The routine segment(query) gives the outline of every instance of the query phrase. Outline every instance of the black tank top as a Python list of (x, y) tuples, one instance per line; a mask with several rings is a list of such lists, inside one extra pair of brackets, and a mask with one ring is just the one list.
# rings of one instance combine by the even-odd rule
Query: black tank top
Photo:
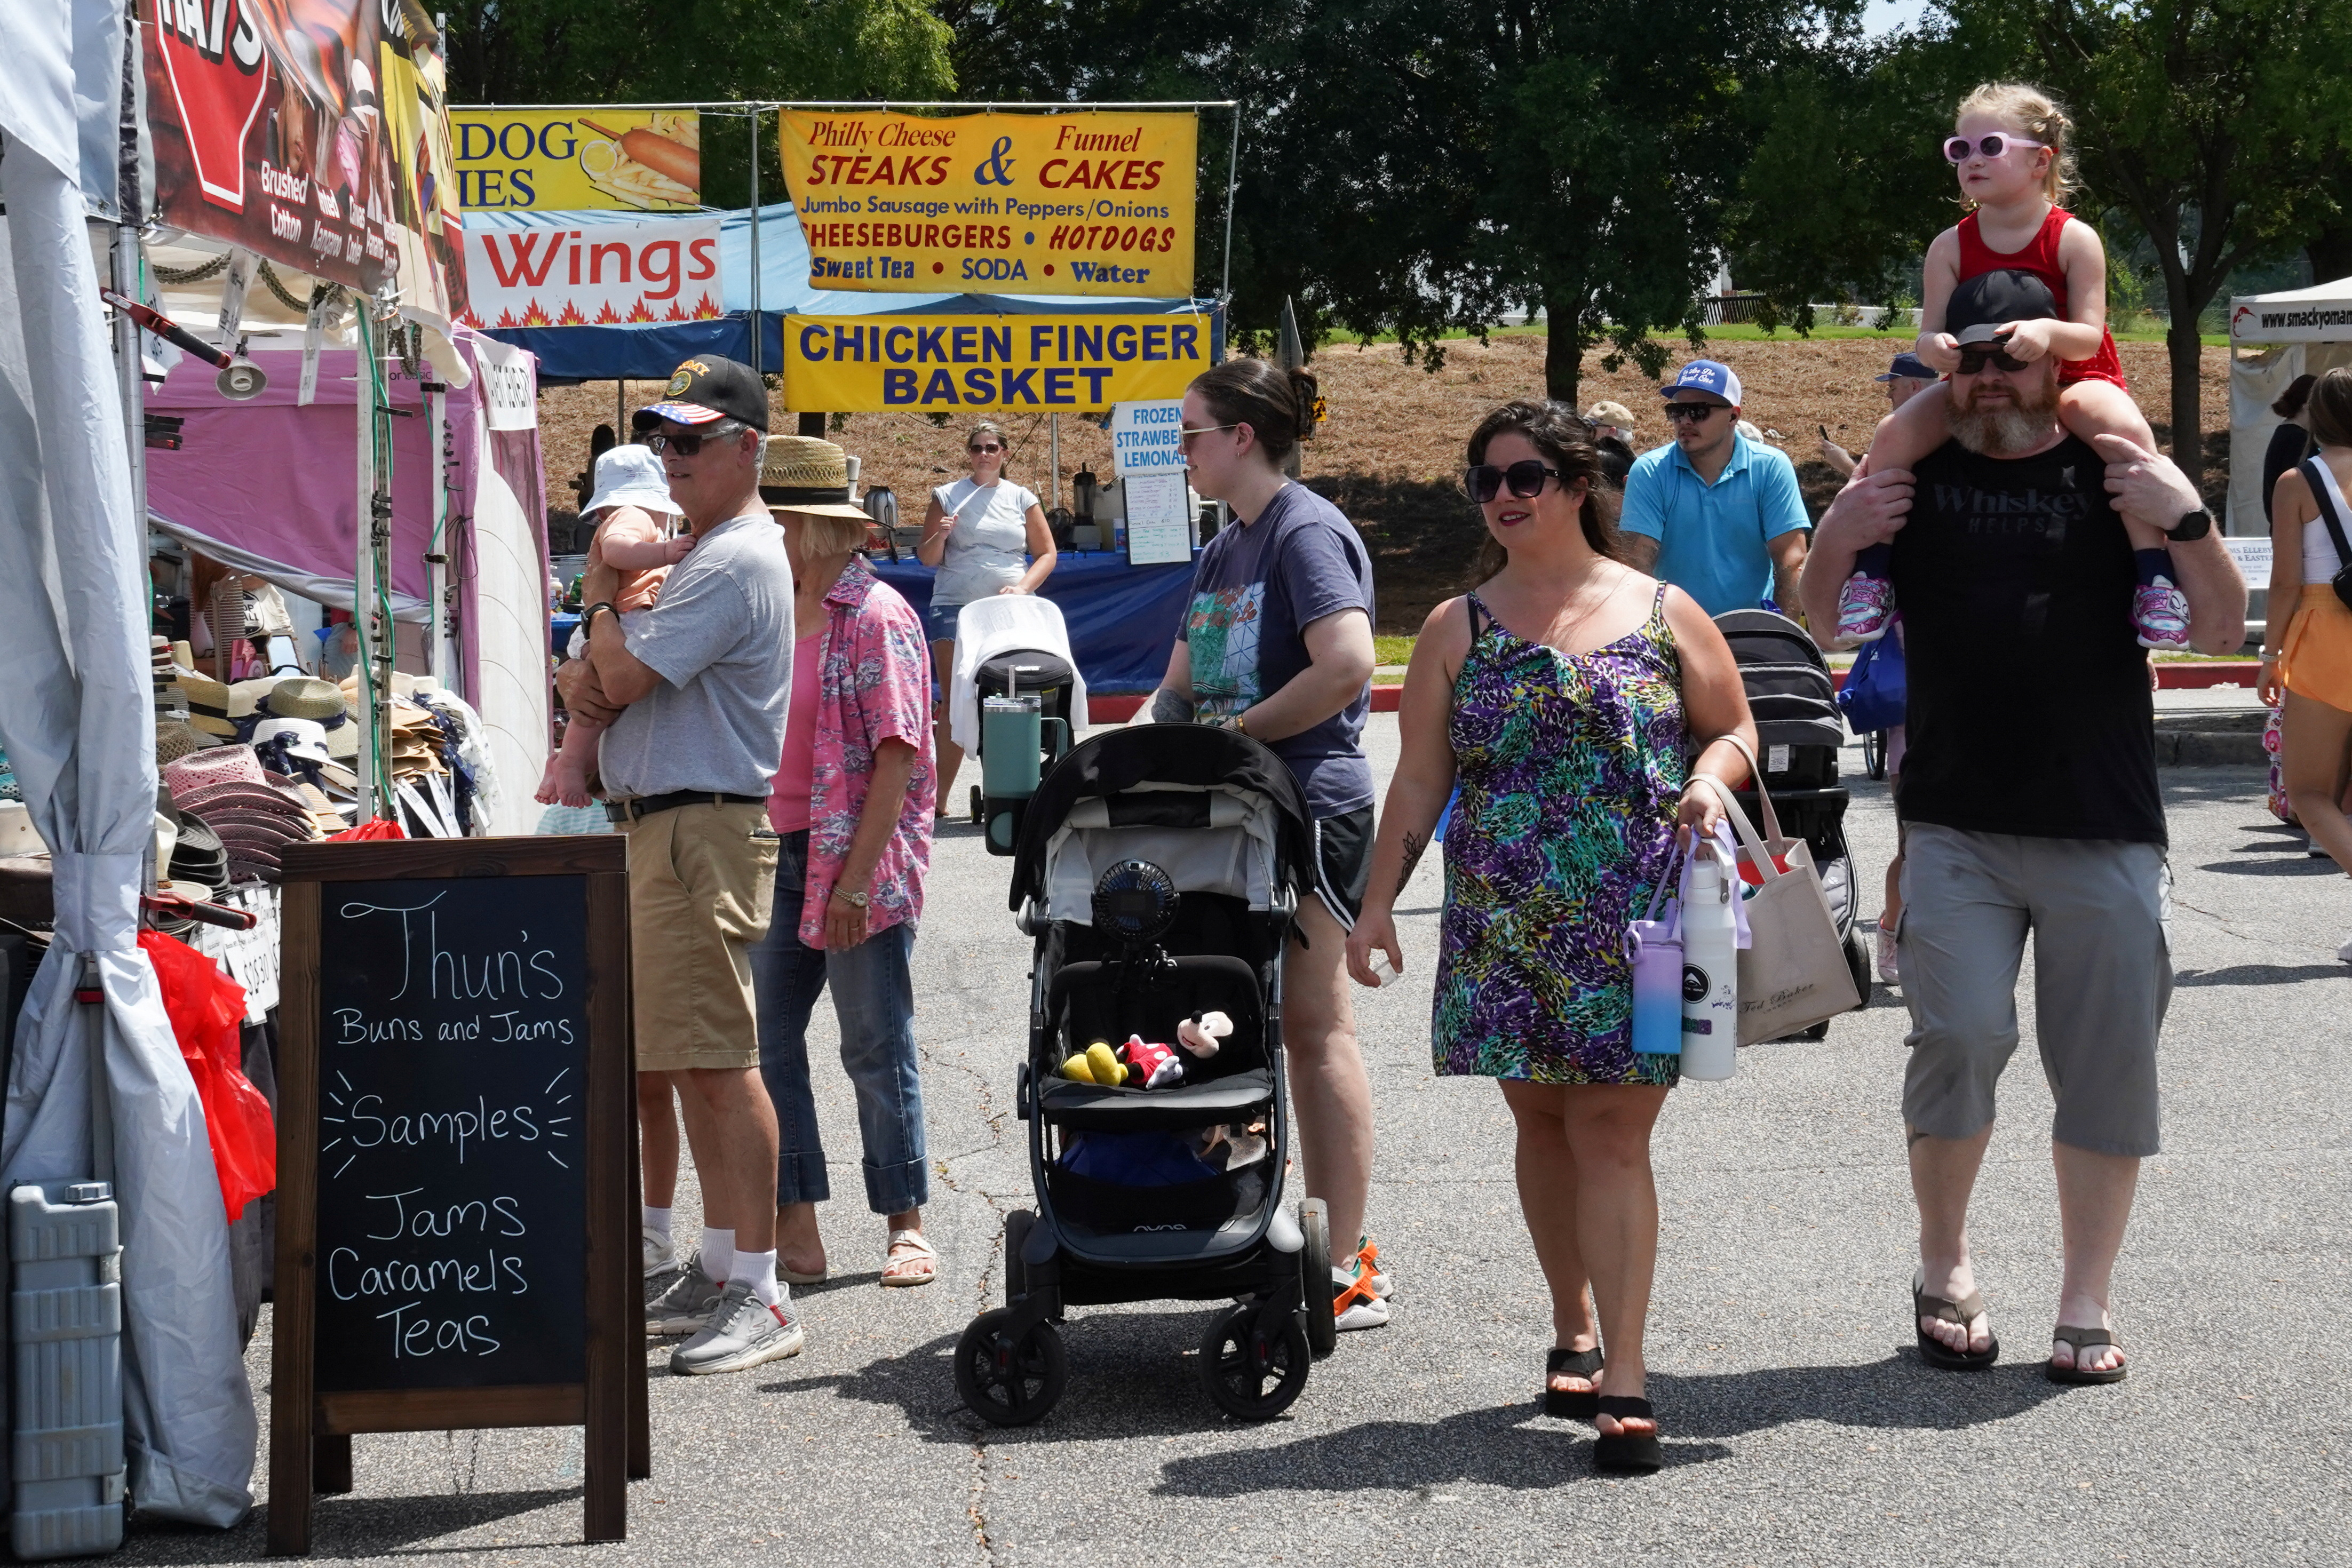
[(2137, 576), (2126, 533), (2104, 488), (2105, 464), (2088, 444), (2071, 435), (2044, 454), (2007, 461), (1975, 455), (1953, 441), (1918, 464), (1911, 518), (1894, 541), (1890, 574), (1902, 615), (1907, 673), (1906, 744), (1897, 797), (1901, 818), (1969, 831), (2036, 837), (2166, 842), (2167, 833), (2156, 772), (2148, 666), (2129, 619)]

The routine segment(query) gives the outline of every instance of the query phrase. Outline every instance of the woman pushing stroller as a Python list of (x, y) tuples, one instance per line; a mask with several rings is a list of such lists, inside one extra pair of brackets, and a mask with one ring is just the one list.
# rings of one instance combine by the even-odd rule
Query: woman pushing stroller
[(1443, 843), (1447, 883), (1435, 982), (1432, 1051), (1437, 1073), (1496, 1077), (1517, 1127), (1517, 1172), (1523, 1211), (1554, 1302), (1545, 1409), (1595, 1419), (1599, 1468), (1654, 1471), (1663, 1458), (1645, 1385), (1643, 1337), (1660, 1224), (1648, 1141), (1680, 1060), (1633, 1051), (1631, 976), (1622, 940), (1674, 861), (1676, 837), (1712, 833), (1722, 814), (1705, 776), (1735, 789), (1746, 780), (1756, 737), (1733, 652), (1696, 602), (1624, 564), (1591, 428), (1564, 404), (1517, 402), (1493, 411), (1471, 436), (1465, 486), (1486, 523), (1478, 588), (1433, 610), (1416, 642), (1400, 706), (1401, 755), (1379, 827), (1362, 911), (1346, 945), (1350, 972), (1370, 986), (1375, 949), (1403, 967), (1391, 911), (1458, 780), (1461, 794)]

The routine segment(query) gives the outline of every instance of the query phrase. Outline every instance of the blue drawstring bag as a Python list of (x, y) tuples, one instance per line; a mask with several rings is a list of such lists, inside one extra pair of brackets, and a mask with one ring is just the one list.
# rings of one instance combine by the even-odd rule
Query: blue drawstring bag
[(1904, 654), (1895, 628), (1890, 627), (1886, 634), (1864, 645), (1835, 699), (1853, 733), (1858, 737), (1892, 728), (1905, 723), (1907, 683)]

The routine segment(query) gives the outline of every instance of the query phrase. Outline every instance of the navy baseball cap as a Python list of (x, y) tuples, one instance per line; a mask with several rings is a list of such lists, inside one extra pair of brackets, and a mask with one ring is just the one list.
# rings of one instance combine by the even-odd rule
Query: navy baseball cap
[(1738, 377), (1728, 366), (1717, 361), (1700, 360), (1688, 362), (1681, 368), (1674, 380), (1660, 389), (1663, 395), (1670, 399), (1679, 390), (1689, 389), (1712, 394), (1728, 406), (1738, 406), (1742, 401), (1742, 389)]
[(1889, 382), (1899, 379), (1910, 379), (1930, 381), (1940, 380), (1940, 374), (1924, 363), (1915, 353), (1906, 352), (1895, 356), (1889, 371), (1874, 378), (1879, 382)]
[(724, 357), (707, 355), (682, 361), (666, 386), (663, 401), (642, 411), (675, 423), (695, 425), (731, 418), (764, 434), (770, 422), (766, 387), (749, 366)]
[(2033, 272), (2012, 268), (1990, 271), (1965, 279), (1956, 287), (1948, 304), (1946, 329), (1962, 345), (1996, 340), (2002, 326), (2013, 321), (2057, 318), (2060, 314), (2048, 284)]

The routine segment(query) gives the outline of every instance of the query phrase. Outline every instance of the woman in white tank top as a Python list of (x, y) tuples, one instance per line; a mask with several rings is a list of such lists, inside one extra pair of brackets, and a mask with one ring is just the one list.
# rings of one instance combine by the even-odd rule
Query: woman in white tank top
[[(2308, 834), (2314, 853), (2324, 852), (2352, 875), (2352, 611), (2337, 594), (2334, 580), (2352, 561), (2352, 368), (2336, 367), (2317, 378), (2305, 409), (2318, 449), (2314, 456), (2278, 477), (2273, 497), (2273, 565), (2259, 692), (2265, 702), (2281, 705), (2281, 774), (2290, 810)], [(2352, 963), (2352, 940), (2346, 941), (2337, 956)]]

